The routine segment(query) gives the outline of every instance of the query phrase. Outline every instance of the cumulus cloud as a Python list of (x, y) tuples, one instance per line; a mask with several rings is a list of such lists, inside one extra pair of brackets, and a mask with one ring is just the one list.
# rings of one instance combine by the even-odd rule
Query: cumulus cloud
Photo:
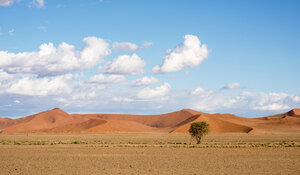
[(113, 42), (112, 49), (117, 52), (124, 51), (135, 51), (147, 48), (151, 46), (153, 44), (150, 42), (145, 42), (140, 46), (137, 45), (133, 43), (129, 42), (115, 42), (114, 44)]
[(99, 66), (99, 70), (105, 73), (112, 74), (134, 74), (132, 75), (142, 74), (146, 71), (144, 71), (144, 66), (146, 65), (145, 61), (140, 58), (137, 54), (132, 54), (134, 55), (122, 55), (115, 59), (111, 62), (106, 63), (104, 66), (100, 67)]
[(240, 95), (241, 97), (241, 99), (246, 99), (246, 101), (251, 108), (255, 110), (279, 110), (290, 109), (289, 103), (290, 105), (291, 103), (291, 101), (294, 96), (289, 95), (285, 93), (267, 93), (259, 92), (261, 93), (248, 92), (244, 92)]
[(220, 89), (224, 90), (235, 89), (241, 88), (240, 84), (238, 83), (231, 83), (233, 84), (229, 84), (225, 86), (222, 88)]
[(125, 76), (121, 75), (114, 75), (106, 76), (102, 74), (97, 74), (99, 75), (95, 75), (91, 77), (86, 81), (89, 83), (93, 83), (108, 84), (118, 83), (123, 81), (125, 80)]
[(252, 110), (269, 111), (289, 110), (294, 104), (299, 102), (298, 100), (300, 96), (296, 95), (291, 95), (284, 93), (274, 93), (252, 92), (243, 92), (236, 95), (234, 94), (228, 94), (221, 91), (204, 90), (203, 88), (197, 88), (191, 91), (192, 96), (196, 97), (193, 102), (194, 104), (192, 105), (194, 109), (206, 111), (215, 111), (227, 109), (237, 109)]
[(119, 51), (135, 51), (139, 48), (138, 47), (136, 44), (128, 42), (115, 42), (114, 44), (113, 42), (112, 48), (113, 50), (118, 52)]
[(32, 6), (39, 8), (45, 7), (45, 3), (44, 0), (33, 0), (31, 3)]
[(5, 72), (0, 69), (0, 82), (6, 80), (14, 78), (12, 77), (14, 76)]
[(195, 96), (206, 97), (207, 97), (214, 93), (214, 92), (210, 90), (211, 91), (206, 91), (206, 90), (200, 87), (197, 88), (192, 91), (191, 90), (191, 95)]
[(10, 83), (13, 79), (14, 81), (14, 76), (5, 72), (0, 69), (0, 94), (7, 88), (10, 86)]
[(49, 77), (40, 78), (32, 77), (34, 78), (26, 77), (22, 78), (13, 83), (12, 84), (6, 91), (7, 93), (24, 95), (35, 96), (41, 96), (54, 95), (67, 93), (71, 93), (72, 91), (71, 83), (73, 78), (72, 74), (68, 74), (66, 75), (53, 77), (49, 78)]
[(140, 78), (133, 81), (130, 85), (131, 86), (137, 87), (138, 86), (146, 86), (150, 85), (157, 84), (160, 82), (159, 80), (153, 77), (149, 77), (145, 76), (145, 77)]
[(0, 0), (0, 6), (9, 6), (13, 4), (14, 2), (14, 0)]
[(294, 95), (290, 95), (291, 100), (294, 102), (300, 102), (300, 96)]
[(155, 66), (152, 70), (154, 73), (159, 73), (174, 72), (182, 70), (188, 67), (195, 67), (197, 66), (204, 60), (208, 57), (208, 50), (206, 45), (201, 43), (198, 37), (193, 35), (185, 35), (185, 40), (183, 44), (178, 45), (175, 49), (171, 50), (168, 50), (164, 57), (163, 61), (164, 62), (160, 65)]
[[(68, 106), (68, 110), (72, 111), (83, 108), (87, 111), (95, 111), (99, 112), (99, 106), (101, 106), (101, 110), (123, 112), (138, 112), (145, 113), (150, 112), (173, 111), (184, 108), (191, 108), (205, 112), (229, 112), (244, 111), (264, 114), (271, 113), (284, 112), (292, 108), (299, 107), (300, 103), (300, 95), (281, 93), (247, 92), (224, 90), (229, 89), (241, 88), (240, 83), (232, 83), (216, 90), (209, 90), (199, 87), (191, 90), (183, 89), (175, 89), (171, 91), (171, 86), (167, 83), (161, 84), (151, 88), (150, 85), (159, 84), (159, 80), (150, 76), (142, 76), (126, 85), (140, 88), (121, 88), (117, 86), (114, 88), (109, 88), (111, 84), (123, 82), (126, 74), (136, 75), (145, 73), (144, 68), (146, 64), (137, 54), (127, 55), (121, 55), (98, 68), (102, 73), (96, 75), (92, 75), (86, 80), (80, 79), (70, 73), (71, 72), (93, 68), (103, 62), (105, 57), (111, 53), (109, 44), (100, 38), (92, 37), (88, 37), (83, 40), (85, 44), (83, 48), (79, 49), (72, 45), (63, 42), (56, 47), (51, 43), (45, 43), (40, 46), (38, 51), (23, 52), (15, 53), (4, 51), (0, 51), (0, 105), (5, 103), (8, 98), (12, 107), (19, 107), (26, 110), (28, 106), (36, 105), (36, 109), (40, 109), (41, 105), (46, 106), (49, 104), (55, 105)], [(158, 66), (156, 73), (172, 72), (199, 65), (207, 56), (208, 51), (205, 45), (201, 45), (200, 41), (196, 36), (186, 35), (184, 43), (167, 53), (162, 64)], [(152, 43), (145, 43), (140, 46), (132, 46), (131, 50), (149, 47)], [(185, 75), (189, 75), (188, 71)], [(164, 101), (168, 98), (168, 102)]]
[(0, 70), (0, 105), (8, 99), (18, 100), (22, 103), (12, 103), (11, 106), (25, 108), (35, 106), (37, 110), (41, 105), (46, 106), (53, 104), (49, 108), (56, 106), (68, 106), (68, 110), (73, 112), (79, 109), (85, 109), (87, 113), (89, 111), (99, 112), (99, 106), (101, 106), (101, 110), (110, 111), (123, 112), (146, 113), (150, 111), (160, 112), (173, 111), (184, 108), (190, 108), (204, 112), (228, 112), (237, 114), (241, 113), (254, 116), (262, 116), (256, 114), (274, 114), (284, 112), (300, 105), (300, 95), (293, 94), (279, 93), (249, 92), (211, 90), (198, 87), (189, 91), (185, 89), (175, 89), (171, 91), (171, 86), (167, 83), (153, 87), (135, 88), (109, 88), (110, 83), (119, 82), (122, 78), (122, 74), (119, 78), (113, 78), (107, 75), (91, 77), (89, 82), (71, 74), (48, 77), (38, 77), (37, 75), (21, 74), (9, 74)]
[(141, 99), (152, 99), (159, 98), (163, 97), (170, 91), (171, 87), (168, 83), (166, 83), (162, 85), (154, 88), (151, 88), (147, 87), (143, 89), (138, 92), (137, 97)]
[(90, 91), (92, 92), (85, 91), (87, 92), (76, 93), (72, 94), (71, 99), (74, 100), (84, 100), (92, 98), (96, 96), (96, 92), (94, 91)]
[(73, 71), (86, 69), (91, 68), (102, 62), (103, 62), (105, 56), (109, 55), (111, 52), (108, 44), (103, 39), (94, 37), (87, 37), (82, 40), (86, 44), (82, 50), (76, 50), (75, 47), (64, 42), (60, 44), (57, 48), (51, 43), (45, 43), (40, 46), (39, 51), (12, 53), (5, 51), (0, 51), (0, 68), (7, 72), (12, 73), (31, 73), (41, 75), (58, 75)]
[(269, 104), (261, 106), (254, 106), (253, 109), (258, 110), (282, 110), (286, 109), (287, 110), (291, 108), (287, 105), (275, 103), (271, 103), (273, 104)]

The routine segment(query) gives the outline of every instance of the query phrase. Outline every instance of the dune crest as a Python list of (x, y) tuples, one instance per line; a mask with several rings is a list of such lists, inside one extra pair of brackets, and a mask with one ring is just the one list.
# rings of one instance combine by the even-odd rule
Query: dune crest
[(300, 118), (300, 108), (296, 108), (294, 109), (293, 109), (287, 113), (289, 116), (299, 116)]
[(17, 119), (0, 118), (0, 132), (3, 134), (26, 133), (92, 133), (115, 132), (156, 132), (179, 133), (187, 133), (192, 122), (206, 121), (209, 125), (210, 123), (211, 133), (271, 133), (294, 132), (300, 132), (300, 109), (294, 109), (286, 113), (273, 115), (259, 118), (246, 118), (237, 116), (230, 114), (209, 114), (189, 109), (184, 109), (179, 111), (157, 115), (138, 115), (116, 114), (70, 114), (58, 108), (54, 108), (54, 109), (25, 117)]

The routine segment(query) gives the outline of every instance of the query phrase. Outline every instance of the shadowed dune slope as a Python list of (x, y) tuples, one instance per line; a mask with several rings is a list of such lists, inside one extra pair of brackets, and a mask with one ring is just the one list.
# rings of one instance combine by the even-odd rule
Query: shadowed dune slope
[(67, 124), (63, 126), (55, 127), (50, 129), (44, 130), (45, 132), (60, 133), (70, 133), (68, 132), (75, 133), (81, 133), (88, 132), (88, 130), (99, 125), (101, 125), (107, 123), (107, 121), (99, 119), (88, 119), (88, 120), (81, 122), (77, 123), (73, 123)]
[(210, 132), (213, 133), (221, 133), (240, 132), (247, 133), (253, 129), (251, 127), (238, 124), (232, 122), (224, 117), (226, 119), (222, 119), (222, 117), (221, 117), (209, 114), (201, 114), (203, 115), (194, 116), (196, 117), (195, 120), (191, 121), (188, 122), (178, 127), (171, 132), (174, 133), (187, 133), (190, 127), (190, 124), (193, 122), (199, 122), (203, 121), (207, 122), (210, 126)]
[(105, 119), (100, 119), (94, 118), (96, 119), (90, 119), (84, 122), (80, 123), (70, 124), (60, 127), (53, 128), (48, 130), (43, 131), (45, 132), (50, 133), (93, 133), (114, 132), (146, 132), (155, 131), (155, 128), (144, 125), (136, 122), (131, 121), (119, 120)]
[(0, 132), (4, 134), (19, 133), (80, 133), (115, 132), (160, 132), (183, 133), (188, 133), (191, 122), (205, 121), (210, 124), (211, 133), (230, 133), (234, 132), (251, 133), (271, 133), (294, 132), (300, 132), (300, 120), (299, 109), (294, 109), (285, 113), (259, 118), (248, 118), (240, 117), (230, 114), (208, 114), (189, 109), (185, 109), (175, 112), (158, 115), (137, 115), (115, 114), (69, 114), (60, 109), (56, 108), (55, 109), (43, 112), (18, 119), (0, 118)]
[(100, 118), (103, 119), (107, 119), (120, 120), (137, 122), (138, 123), (152, 127), (159, 128), (164, 128), (173, 127), (185, 120), (196, 114), (200, 114), (201, 112), (196, 111), (189, 109), (184, 109), (179, 111), (165, 114), (157, 115), (136, 115), (116, 114), (89, 114), (83, 115), (73, 114), (73, 116), (92, 117)]
[(299, 109), (296, 108), (292, 110), (287, 113), (287, 115), (291, 116), (300, 117), (300, 109)]

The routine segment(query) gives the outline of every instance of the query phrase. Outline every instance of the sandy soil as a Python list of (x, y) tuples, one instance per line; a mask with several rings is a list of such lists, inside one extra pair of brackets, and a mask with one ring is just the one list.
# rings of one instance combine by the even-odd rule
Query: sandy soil
[(119, 148), (115, 147), (111, 148), (93, 147), (89, 147), (85, 145), (58, 145), (54, 146), (21, 146), (16, 148), (15, 146), (1, 146), (0, 149), (0, 174), (300, 174), (300, 148), (250, 148), (246, 149), (238, 148), (207, 148), (203, 149), (179, 148)]
[[(88, 135), (85, 134), (81, 135), (0, 135), (0, 142), (11, 141), (21, 143), (21, 145), (11, 145), (0, 144), (0, 174), (111, 174), (300, 174), (300, 147), (259, 147), (239, 148), (233, 147), (229, 148), (225, 147), (217, 148), (197, 148), (183, 147), (185, 143), (190, 144), (191, 140), (188, 135), (174, 134), (92, 134)], [(222, 134), (220, 135), (209, 135), (203, 140), (202, 145), (211, 144), (221, 144), (259, 143), (292, 142), (299, 143), (300, 139), (299, 134), (268, 135), (230, 134)], [(46, 145), (22, 145), (27, 141), (45, 141)], [(83, 144), (70, 144), (75, 140), (81, 141)], [(65, 142), (63, 144), (49, 144), (59, 141)], [(183, 146), (172, 147), (178, 143)]]

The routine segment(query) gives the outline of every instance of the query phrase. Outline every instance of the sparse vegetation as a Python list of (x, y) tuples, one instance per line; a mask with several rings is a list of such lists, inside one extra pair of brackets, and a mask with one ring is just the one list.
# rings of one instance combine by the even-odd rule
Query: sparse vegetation
[(76, 141), (78, 140), (74, 141), (73, 140), (72, 144), (80, 144), (80, 141)]
[[(137, 136), (133, 134), (124, 135), (116, 134), (102, 134), (89, 136), (84, 135), (78, 136), (71, 135), (55, 136), (48, 135), (36, 136), (32, 136), (27, 140), (22, 137), (12, 135), (10, 141), (8, 136), (0, 135), (0, 174), (193, 174), (201, 170), (203, 174), (299, 174), (300, 168), (299, 148), (300, 139), (299, 134), (288, 137), (288, 135), (278, 136), (271, 135), (265, 136), (253, 136), (244, 134), (238, 135), (208, 135), (202, 144), (191, 144), (189, 135), (149, 135)], [(96, 138), (101, 138), (102, 142), (95, 142)]]
[(190, 139), (189, 135), (164, 134), (158, 135), (157, 134), (153, 135), (147, 134), (148, 135), (139, 134), (141, 135), (133, 134), (102, 134), (80, 135), (75, 134), (63, 135), (28, 135), (30, 136), (22, 135), (0, 135), (0, 145), (34, 145), (40, 146), (70, 145), (85, 145), (95, 147), (159, 147), (166, 148), (170, 147), (175, 148), (254, 148), (258, 147), (263, 148), (277, 148), (296, 147), (300, 147), (300, 139), (299, 134), (263, 135), (254, 135), (244, 134), (225, 134), (219, 135), (211, 134), (207, 136), (205, 140), (202, 141), (202, 144), (197, 145), (193, 145)]
[(197, 144), (200, 144), (201, 140), (201, 139), (204, 135), (208, 134), (209, 130), (209, 124), (203, 121), (201, 122), (197, 122), (191, 123), (191, 125), (189, 131), (190, 135), (194, 138), (196, 138)]

